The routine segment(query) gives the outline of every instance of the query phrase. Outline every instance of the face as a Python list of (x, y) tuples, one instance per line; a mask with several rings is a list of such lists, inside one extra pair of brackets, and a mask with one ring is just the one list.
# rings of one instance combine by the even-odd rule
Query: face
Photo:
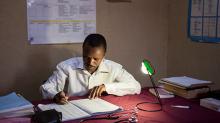
[(88, 72), (92, 74), (93, 73), (96, 71), (101, 62), (104, 57), (105, 54), (104, 49), (103, 47), (92, 47), (85, 45), (83, 49), (83, 59), (85, 68)]

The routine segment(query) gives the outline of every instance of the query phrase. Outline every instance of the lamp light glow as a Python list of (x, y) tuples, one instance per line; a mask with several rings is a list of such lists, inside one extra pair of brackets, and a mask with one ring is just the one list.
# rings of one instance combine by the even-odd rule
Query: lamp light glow
[(145, 59), (146, 60), (143, 60), (141, 69), (144, 74), (149, 74), (150, 76), (154, 74), (155, 72), (152, 66), (149, 61)]
[(144, 74), (149, 74), (143, 62), (142, 63), (141, 69)]

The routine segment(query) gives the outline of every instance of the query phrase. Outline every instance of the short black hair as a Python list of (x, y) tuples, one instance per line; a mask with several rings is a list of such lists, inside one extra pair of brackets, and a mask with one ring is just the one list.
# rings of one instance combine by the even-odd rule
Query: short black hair
[(86, 45), (93, 47), (98, 47), (102, 46), (103, 47), (105, 52), (106, 52), (107, 46), (106, 40), (103, 35), (99, 34), (95, 33), (97, 34), (89, 34), (85, 39), (83, 45), (83, 49), (85, 46)]

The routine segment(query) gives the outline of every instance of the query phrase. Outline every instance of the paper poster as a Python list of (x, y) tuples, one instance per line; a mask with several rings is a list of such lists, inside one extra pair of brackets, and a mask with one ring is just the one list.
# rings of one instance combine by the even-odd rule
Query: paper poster
[(218, 3), (217, 5), (218, 1), (219, 0), (204, 0), (204, 16), (217, 16), (217, 9)]
[(27, 0), (27, 12), (28, 34), (28, 39), (31, 44), (51, 44), (72, 43), (78, 43), (83, 42), (84, 39), (88, 34), (97, 32), (96, 31), (96, 0)]
[(191, 34), (195, 36), (201, 36), (202, 34), (202, 19), (200, 18), (191, 18), (191, 28), (190, 26), (191, 30)]
[(202, 16), (203, 14), (203, 0), (192, 0), (192, 4), (190, 5), (192, 5), (191, 14), (193, 16)]
[(219, 18), (220, 12), (220, 0), (190, 0), (189, 15), (189, 24), (189, 37), (193, 40), (197, 41), (212, 42), (220, 42), (220, 16)]
[(210, 37), (215, 37), (216, 35), (216, 18), (204, 18), (203, 23), (203, 36)]

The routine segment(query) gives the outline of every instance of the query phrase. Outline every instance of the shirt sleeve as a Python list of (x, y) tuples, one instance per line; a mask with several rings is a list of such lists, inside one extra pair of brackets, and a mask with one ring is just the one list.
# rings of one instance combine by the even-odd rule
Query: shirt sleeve
[(136, 81), (134, 77), (124, 69), (122, 67), (118, 68), (115, 72), (116, 76), (115, 80), (111, 83), (107, 83), (105, 84), (106, 90), (108, 94), (113, 94), (119, 96), (121, 96), (129, 94), (140, 94), (141, 88), (140, 83), (137, 81)]
[(44, 99), (52, 99), (56, 94), (64, 89), (65, 82), (67, 77), (67, 73), (66, 75), (63, 69), (63, 66), (59, 65), (57, 65), (57, 68), (49, 78), (44, 84), (40, 86), (40, 91)]

